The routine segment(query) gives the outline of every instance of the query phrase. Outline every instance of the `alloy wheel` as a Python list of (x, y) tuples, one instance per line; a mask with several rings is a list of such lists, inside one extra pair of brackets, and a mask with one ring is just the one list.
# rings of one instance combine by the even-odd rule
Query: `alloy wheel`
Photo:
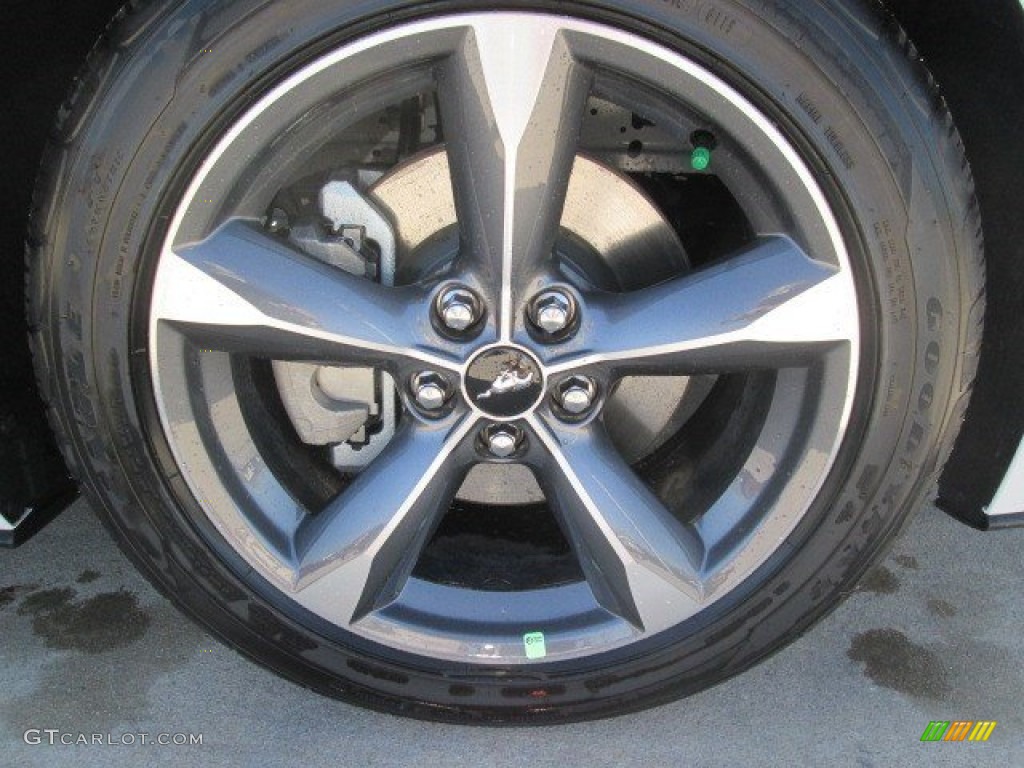
[[(504, 665), (575, 659), (629, 646), (681, 625), (733, 591), (771, 556), (811, 508), (834, 465), (850, 423), (860, 369), (861, 329), (854, 275), (835, 215), (808, 165), (781, 131), (745, 97), (698, 63), (652, 42), (603, 25), (543, 14), (485, 13), (407, 23), (353, 42), (295, 71), (235, 121), (200, 164), (169, 226), (154, 280), (150, 310), (150, 366), (161, 422), (179, 470), (209, 521), (263, 582), (327, 626), (416, 656)], [(479, 466), (496, 478), (534, 478), (541, 497), (468, 495), (498, 516), (515, 516), (540, 503), (553, 517), (576, 565), (514, 588), (495, 589), (458, 575), (459, 561), (440, 579), (421, 565), (449, 511)], [(683, 244), (664, 203), (634, 177), (644, 165), (670, 179), (712, 175), (728, 188), (741, 237), (701, 248)], [(357, 129), (412, 101), (436, 123), (417, 126), (414, 146), (363, 173), (337, 174), (339, 156), (368, 162)], [(612, 200), (641, 200), (659, 219), (655, 236), (639, 222), (613, 245), (652, 263), (647, 271), (628, 257), (617, 267), (601, 223), (578, 202), (583, 177)], [(630, 388), (677, 392), (678, 403), (650, 446), (630, 452), (615, 432)], [(682, 480), (666, 473), (676, 451), (713, 444), (728, 458), (706, 476), (713, 491), (669, 499)], [(596, 125), (609, 114), (624, 115), (656, 137), (644, 147), (610, 151)], [(316, 208), (326, 233), (307, 237), (285, 201)], [(716, 435), (696, 428), (702, 410), (745, 419)]]

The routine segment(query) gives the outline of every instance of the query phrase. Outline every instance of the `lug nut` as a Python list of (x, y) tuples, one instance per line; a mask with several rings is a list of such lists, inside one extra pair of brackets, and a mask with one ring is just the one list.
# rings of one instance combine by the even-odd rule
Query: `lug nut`
[(451, 331), (460, 332), (464, 331), (476, 324), (481, 315), (481, 304), (476, 294), (467, 288), (461, 287), (454, 287), (443, 292), (438, 299), (438, 314), (444, 326)]
[(522, 437), (521, 431), (516, 427), (509, 425), (494, 425), (486, 431), (484, 437), (488, 451), (497, 458), (507, 458), (511, 456), (518, 450)]
[(592, 379), (582, 376), (572, 376), (560, 384), (556, 391), (556, 400), (563, 410), (574, 416), (579, 416), (591, 409), (596, 398), (596, 385)]
[(538, 295), (531, 303), (528, 312), (531, 322), (540, 330), (549, 335), (554, 335), (564, 332), (573, 322), (575, 311), (574, 302), (568, 294), (559, 290), (547, 290)]
[(423, 384), (418, 387), (416, 394), (416, 400), (419, 405), (426, 410), (438, 410), (443, 406), (446, 398), (444, 390), (436, 384)]
[(586, 389), (579, 387), (571, 387), (561, 394), (561, 403), (563, 408), (568, 412), (574, 415), (578, 415), (584, 412), (590, 408), (592, 404), (592, 399), (590, 394)]
[(441, 374), (427, 371), (418, 374), (413, 378), (412, 389), (416, 403), (425, 411), (436, 411), (442, 408), (449, 398), (450, 388), (447, 381)]

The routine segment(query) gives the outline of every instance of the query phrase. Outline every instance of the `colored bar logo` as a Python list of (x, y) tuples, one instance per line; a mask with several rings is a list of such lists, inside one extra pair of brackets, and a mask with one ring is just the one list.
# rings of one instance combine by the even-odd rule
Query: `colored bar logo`
[(984, 742), (988, 740), (997, 725), (997, 721), (931, 721), (919, 740), (923, 742), (948, 741), (957, 742), (969, 741), (976, 742)]

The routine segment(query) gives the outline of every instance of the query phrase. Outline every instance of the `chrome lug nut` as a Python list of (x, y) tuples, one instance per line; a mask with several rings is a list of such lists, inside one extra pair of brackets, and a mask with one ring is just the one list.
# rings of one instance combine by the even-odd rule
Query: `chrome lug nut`
[(417, 374), (414, 378), (412, 384), (413, 395), (418, 406), (425, 411), (438, 411), (445, 405), (450, 395), (450, 387), (445, 377), (438, 373), (429, 371)]
[(587, 390), (579, 387), (572, 387), (561, 394), (561, 403), (563, 408), (570, 413), (577, 416), (590, 408), (592, 404), (591, 396)]
[(515, 454), (519, 447), (522, 437), (521, 431), (516, 427), (509, 425), (496, 425), (487, 430), (484, 436), (488, 451), (497, 458), (507, 458)]
[(444, 405), (445, 399), (445, 394), (442, 388), (434, 384), (423, 384), (418, 387), (416, 394), (417, 403), (426, 410), (435, 410), (439, 409)]
[(481, 315), (481, 303), (477, 295), (467, 288), (461, 287), (454, 287), (443, 292), (438, 299), (438, 314), (444, 326), (451, 331), (460, 332), (464, 331), (476, 324)]
[(549, 335), (555, 335), (563, 332), (570, 327), (574, 319), (575, 307), (573, 299), (566, 293), (560, 290), (547, 290), (535, 297), (530, 305), (528, 314), (531, 321), (538, 329)]
[(560, 384), (556, 391), (556, 400), (563, 410), (574, 416), (582, 415), (592, 408), (596, 397), (596, 385), (591, 378), (583, 376), (572, 376)]

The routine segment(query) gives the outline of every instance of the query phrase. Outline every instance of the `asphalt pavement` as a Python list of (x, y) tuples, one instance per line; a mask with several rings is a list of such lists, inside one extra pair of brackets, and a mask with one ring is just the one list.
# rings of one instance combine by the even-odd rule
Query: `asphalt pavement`
[[(794, 644), (753, 670), (699, 695), (642, 713), (585, 724), (527, 729), (460, 727), (419, 722), (373, 713), (318, 696), (260, 668), (215, 641), (183, 617), (134, 571), (81, 500), (20, 550), (0, 552), (0, 767), (123, 766), (388, 766), (558, 768), (612, 766), (1012, 766), (1024, 766), (1024, 609), (1019, 588), (1024, 580), (1024, 530), (985, 534), (971, 532), (932, 508), (921, 512), (888, 556), (838, 610)], [(933, 721), (997, 721), (986, 743), (920, 742), (924, 729)], [(154, 744), (152, 740), (180, 741), (201, 736), (202, 744)]]

